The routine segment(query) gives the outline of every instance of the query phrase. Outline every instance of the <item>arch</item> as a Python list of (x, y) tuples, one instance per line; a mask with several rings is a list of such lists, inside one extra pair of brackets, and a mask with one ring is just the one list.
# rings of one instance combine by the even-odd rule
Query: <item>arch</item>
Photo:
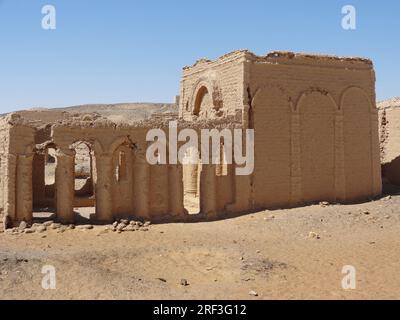
[(331, 102), (334, 107), (335, 112), (336, 110), (339, 111), (340, 109), (340, 105), (338, 105), (336, 101), (328, 91), (322, 88), (318, 87), (312, 87), (307, 90), (303, 91), (300, 95), (298, 99), (296, 104), (294, 106), (294, 111), (299, 112), (299, 107), (302, 100), (303, 99), (307, 96), (311, 94), (319, 93), (321, 95), (326, 96), (327, 99)]
[(253, 196), (256, 208), (274, 207), (283, 206), (290, 202), (291, 179), (291, 105), (288, 97), (284, 90), (275, 86), (268, 86), (259, 89), (256, 93), (252, 101), (252, 105), (254, 121), (255, 145), (255, 164), (254, 173)]
[(76, 146), (82, 143), (86, 144), (88, 147), (94, 151), (94, 153), (98, 155), (103, 153), (104, 152), (104, 148), (101, 142), (96, 139), (76, 139), (69, 145), (69, 149), (71, 150), (75, 149)]
[(193, 114), (197, 116), (200, 114), (200, 108), (205, 96), (208, 95), (209, 95), (209, 93), (208, 89), (204, 86), (203, 86), (201, 87), (200, 87), (195, 96), (195, 98), (193, 110)]
[(302, 198), (304, 202), (308, 203), (320, 201), (335, 201), (335, 115), (338, 109), (337, 105), (331, 96), (326, 92), (319, 90), (310, 90), (303, 93), (298, 102), (296, 110), (298, 111), (300, 120), (300, 160), (302, 191)]
[(118, 148), (123, 145), (130, 147), (132, 149), (136, 148), (135, 147), (135, 145), (128, 136), (123, 136), (125, 137), (120, 137), (113, 141), (109, 147), (109, 150), (110, 154), (113, 154), (117, 148)]
[(368, 105), (371, 112), (376, 112), (377, 110), (375, 106), (375, 102), (374, 104), (371, 99), (365, 91), (365, 90), (360, 87), (356, 86), (350, 86), (343, 90), (343, 91), (341, 95), (339, 109), (342, 110), (343, 108), (343, 100), (345, 99), (346, 95), (352, 92), (358, 92), (358, 94), (364, 96), (365, 101)]
[(219, 110), (222, 106), (222, 100), (220, 91), (219, 86), (217, 80), (206, 77), (201, 77), (195, 84), (193, 87), (194, 88), (190, 99), (190, 110), (193, 115), (198, 115), (201, 111), (199, 107), (203, 98), (205, 94), (209, 95), (211, 101), (212, 109)]
[(343, 112), (344, 160), (346, 201), (356, 201), (365, 199), (373, 194), (373, 176), (372, 153), (371, 118), (371, 114), (372, 108), (370, 100), (363, 90), (357, 87), (350, 87), (344, 91), (341, 101), (341, 108)]

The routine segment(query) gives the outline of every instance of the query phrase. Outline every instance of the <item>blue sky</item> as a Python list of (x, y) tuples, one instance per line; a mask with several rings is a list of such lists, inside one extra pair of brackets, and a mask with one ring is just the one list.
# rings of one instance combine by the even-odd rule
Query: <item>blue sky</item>
[[(270, 1), (204, 0), (200, 1), (186, 0), (46, 0), (0, 0), (0, 112), (40, 106), (45, 107), (57, 107), (88, 103), (147, 102), (172, 102), (179, 91), (179, 81), (182, 67), (202, 57), (215, 58), (232, 50), (246, 48), (260, 55), (275, 50), (283, 50), (369, 57), (374, 61), (377, 77), (377, 100), (399, 96), (400, 56), (400, 4), (399, 0), (370, 1), (304, 0)], [(348, 4), (355, 6), (357, 11), (357, 30), (347, 31), (341, 28), (341, 7)], [(41, 28), (42, 13), (41, 8), (47, 4), (54, 5), (57, 11), (57, 30), (46, 31)]]

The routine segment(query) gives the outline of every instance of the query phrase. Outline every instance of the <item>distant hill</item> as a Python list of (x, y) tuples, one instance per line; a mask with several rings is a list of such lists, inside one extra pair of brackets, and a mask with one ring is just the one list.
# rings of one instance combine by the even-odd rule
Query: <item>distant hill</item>
[(117, 104), (94, 104), (73, 106), (65, 108), (58, 108), (59, 111), (66, 111), (70, 113), (78, 113), (83, 114), (95, 112), (115, 122), (128, 122), (144, 120), (148, 118), (155, 113), (159, 114), (168, 113), (178, 113), (178, 108), (175, 104), (159, 103), (121, 103)]
[(394, 98), (382, 101), (377, 103), (377, 105), (378, 109), (393, 108), (400, 107), (400, 97), (394, 97)]
[(65, 118), (66, 113), (71, 115), (82, 114), (88, 114), (95, 113), (116, 123), (131, 123), (147, 119), (153, 115), (158, 114), (178, 114), (178, 107), (176, 104), (160, 103), (120, 103), (116, 104), (94, 104), (80, 105), (62, 108), (34, 108), (25, 110), (15, 111), (26, 119), (33, 120), (40, 120), (41, 122), (48, 123), (56, 121), (59, 119)]

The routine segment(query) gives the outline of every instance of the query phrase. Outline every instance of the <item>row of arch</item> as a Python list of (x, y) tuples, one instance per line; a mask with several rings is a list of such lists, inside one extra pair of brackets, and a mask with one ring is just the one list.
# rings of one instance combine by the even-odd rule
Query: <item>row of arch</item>
[[(211, 80), (202, 76), (195, 84), (189, 98), (186, 102), (185, 109), (195, 115), (200, 115), (202, 101), (207, 94), (211, 99), (213, 108), (219, 109), (223, 103), (220, 87), (216, 80)], [(254, 94), (254, 98), (256, 98), (258, 93), (263, 90), (269, 88), (275, 88), (281, 91), (288, 99), (294, 112), (301, 103), (301, 100), (311, 93), (315, 92), (319, 92), (322, 94), (327, 96), (337, 108), (340, 111), (343, 104), (343, 100), (347, 92), (356, 90), (361, 92), (368, 101), (371, 111), (375, 111), (374, 104), (361, 87), (354, 86), (346, 87), (339, 96), (339, 102), (338, 104), (329, 91), (323, 88), (316, 87), (312, 87), (300, 93), (296, 101), (294, 101), (281, 86), (270, 85), (263, 88), (259, 88)]]
[(255, 139), (255, 166), (253, 192), (254, 207), (277, 206), (284, 205), (291, 202), (306, 203), (318, 201), (356, 201), (370, 197), (379, 192), (375, 179), (379, 151), (374, 139), (376, 113), (367, 95), (360, 88), (352, 87), (344, 91), (339, 107), (330, 94), (322, 90), (310, 90), (302, 94), (295, 106), (283, 90), (277, 87), (265, 87), (258, 90), (252, 101), (249, 118), (254, 119)]

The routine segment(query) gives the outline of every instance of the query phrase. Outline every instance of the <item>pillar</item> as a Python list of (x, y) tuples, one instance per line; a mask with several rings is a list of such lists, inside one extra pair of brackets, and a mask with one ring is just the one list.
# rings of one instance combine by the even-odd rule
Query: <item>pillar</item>
[[(169, 189), (168, 187), (169, 194), (169, 209), (170, 213), (174, 216), (183, 216), (184, 212), (185, 212), (184, 207), (184, 199), (183, 192), (184, 194), (183, 185), (183, 167), (179, 163), (175, 165), (169, 165)], [(197, 178), (195, 182), (197, 185)]]
[(149, 198), (150, 192), (150, 167), (145, 158), (141, 157), (137, 157), (134, 164), (134, 190), (135, 208), (135, 212), (137, 216), (145, 218), (150, 218), (149, 206), (150, 196)]
[(32, 165), (33, 155), (18, 155), (17, 159), (16, 180), (16, 222), (24, 221), (30, 223), (32, 222)]
[(97, 154), (96, 159), (97, 181), (95, 190), (96, 206), (96, 220), (103, 222), (112, 222), (114, 218), (113, 215), (113, 201), (112, 188), (113, 170), (113, 166), (112, 155), (106, 154), (98, 155)]
[(17, 161), (17, 157), (12, 154), (8, 154), (6, 160), (6, 167), (4, 181), (5, 190), (4, 191), (4, 208), (5, 216), (8, 216), (12, 224), (16, 219), (16, 179)]
[(75, 217), (73, 209), (74, 193), (75, 193), (74, 188), (75, 177), (74, 170), (74, 156), (71, 151), (63, 152), (58, 150), (56, 153), (57, 163), (55, 173), (55, 182), (56, 204), (57, 217), (60, 222), (65, 223), (74, 223)]
[(200, 212), (210, 218), (217, 218), (217, 193), (216, 182), (215, 169), (215, 165), (209, 164), (203, 164), (202, 166), (200, 186)]

